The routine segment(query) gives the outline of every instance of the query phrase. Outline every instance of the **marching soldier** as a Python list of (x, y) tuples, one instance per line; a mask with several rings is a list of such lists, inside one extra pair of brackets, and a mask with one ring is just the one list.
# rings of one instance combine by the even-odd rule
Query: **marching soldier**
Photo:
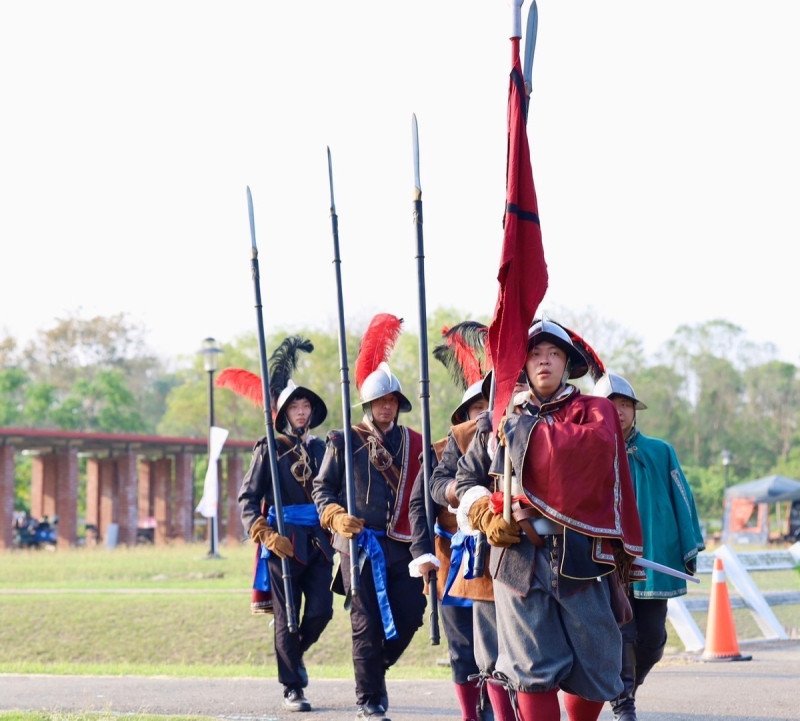
[[(596, 384), (592, 394), (610, 399), (617, 408), (621, 424), (643, 532), (645, 555), (649, 559), (692, 575), (695, 571), (697, 554), (705, 548), (692, 492), (672, 446), (663, 440), (643, 435), (636, 427), (636, 412), (648, 408), (636, 395), (631, 384), (624, 377), (608, 372)], [(635, 693), (653, 666), (662, 658), (667, 639), (666, 620), (668, 599), (687, 594), (686, 580), (648, 570), (646, 580), (632, 583), (629, 592), (634, 619), (621, 628), (623, 643), (621, 679), (625, 688), (611, 703), (615, 721), (636, 721)]]
[[(356, 364), (356, 382), (364, 415), (362, 421), (348, 429), (328, 433), (326, 452), (319, 472), (314, 481), (313, 494), (322, 525), (333, 532), (333, 546), (340, 555), (339, 567), (345, 592), (352, 591), (350, 539), (357, 538), (359, 574), (358, 592), (350, 599), (353, 661), (356, 685), (357, 720), (387, 721), (388, 696), (385, 681), (386, 672), (399, 658), (421, 626), (426, 602), (422, 579), (409, 576), (411, 529), (409, 517), (409, 500), (413, 483), (418, 471), (422, 443), (420, 434), (398, 423), (399, 413), (411, 411), (411, 404), (402, 391), (400, 383), (385, 362), (400, 331), (402, 320), (388, 314), (379, 314), (372, 320), (362, 341)], [(355, 507), (350, 514), (346, 507), (346, 474), (344, 433), (351, 433)]]
[[(294, 335), (284, 340), (270, 358), (270, 392), (273, 397), (274, 426), (280, 434), (275, 441), (285, 536), (279, 535), (275, 528), (275, 509), (267, 439), (263, 438), (256, 443), (249, 468), (243, 480), (238, 497), (244, 529), (261, 550), (256, 577), (263, 584), (258, 590), (271, 592), (274, 617), (274, 642), (279, 680), (284, 690), (283, 707), (289, 711), (311, 711), (311, 705), (303, 693), (309, 680), (302, 656), (317, 641), (333, 615), (332, 579), (333, 553), (328, 534), (321, 526), (312, 497), (312, 484), (324, 455), (325, 443), (309, 432), (325, 420), (328, 411), (322, 399), (308, 388), (296, 385), (289, 377), (296, 365), (297, 350), (312, 351), (312, 344)], [(302, 603), (303, 614), (296, 632), (289, 632), (283, 576), (283, 562), (288, 558), (294, 609), (299, 612)]]
[[(589, 365), (564, 328), (551, 321), (536, 321), (530, 329), (525, 369), (530, 390), (516, 413), (506, 416), (501, 426), (502, 449), (497, 451), (492, 433), (478, 433), (458, 465), (455, 490), (460, 502), (457, 515), (463, 531), (482, 530), (494, 548), (490, 558), (496, 606), (498, 649), (495, 677), (504, 679), (514, 697), (521, 721), (558, 721), (560, 714), (558, 691), (563, 688), (570, 721), (592, 721), (598, 718), (604, 702), (618, 696), (622, 686), (619, 676), (622, 641), (619, 626), (625, 609), (615, 614), (611, 603), (618, 598), (617, 565), (625, 578), (635, 556), (641, 555), (641, 532), (631, 480), (626, 465), (619, 462), (625, 450), (619, 420), (612, 405), (583, 394), (567, 380), (585, 375)], [(504, 453), (509, 453), (518, 482), (513, 494), (517, 509), (510, 523), (503, 518), (503, 494), (492, 495), (488, 487), (492, 477), (504, 478)]]

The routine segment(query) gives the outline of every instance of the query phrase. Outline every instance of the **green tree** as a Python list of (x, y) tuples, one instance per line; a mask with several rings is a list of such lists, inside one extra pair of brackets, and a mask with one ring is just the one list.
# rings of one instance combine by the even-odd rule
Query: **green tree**
[(25, 407), (22, 416), (28, 425), (88, 431), (101, 429), (108, 432), (153, 432), (164, 410), (166, 397), (175, 380), (144, 344), (144, 330), (122, 314), (84, 319), (77, 314), (56, 320), (52, 327), (39, 332), (37, 340), (27, 346), (19, 356), (20, 367), (28, 376)]

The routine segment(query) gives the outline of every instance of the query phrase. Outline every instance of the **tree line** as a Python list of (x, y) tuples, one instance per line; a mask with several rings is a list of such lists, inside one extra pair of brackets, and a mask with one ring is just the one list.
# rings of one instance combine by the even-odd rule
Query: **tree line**
[[(669, 441), (675, 448), (694, 493), (701, 517), (712, 525), (720, 519), (724, 486), (776, 473), (799, 478), (798, 423), (800, 416), (800, 379), (797, 366), (778, 360), (775, 346), (750, 342), (741, 328), (725, 320), (713, 320), (694, 326), (680, 325), (656, 357), (646, 357), (642, 340), (615, 322), (600, 318), (591, 310), (578, 314), (563, 310), (551, 318), (577, 331), (597, 352), (608, 370), (626, 376), (648, 408), (636, 415), (640, 432)], [(23, 348), (11, 337), (0, 338), (0, 426), (96, 432), (205, 437), (208, 423), (208, 376), (198, 355), (181, 359), (176, 370), (146, 346), (144, 330), (124, 314), (86, 319), (74, 315), (58, 319)], [(323, 329), (286, 328), (270, 333), (266, 340), (268, 354), (285, 336), (298, 334), (313, 341), (314, 352), (300, 355), (294, 381), (316, 391), (328, 405), (328, 418), (313, 434), (323, 437), (330, 430), (342, 427), (341, 382), (337, 328)], [(227, 389), (214, 389), (215, 424), (229, 429), (231, 439), (256, 441), (265, 431), (263, 412)], [(400, 336), (389, 363), (414, 407), (403, 423), (421, 429), (418, 336), (407, 331)], [(446, 436), (452, 411), (462, 398), (445, 367), (429, 356), (430, 426), (433, 440)], [(260, 373), (257, 336), (252, 332), (221, 343), (220, 368), (237, 367)], [(489, 323), (489, 318), (469, 318), (456, 309), (438, 309), (428, 316), (427, 336), (429, 353), (442, 341), (442, 329), (468, 319)], [(353, 422), (361, 417), (353, 370), (362, 328), (348, 328), (347, 347)], [(24, 502), (29, 475), (23, 458), (18, 469), (19, 498)], [(576, 381), (582, 392), (591, 393), (593, 383), (587, 378)]]

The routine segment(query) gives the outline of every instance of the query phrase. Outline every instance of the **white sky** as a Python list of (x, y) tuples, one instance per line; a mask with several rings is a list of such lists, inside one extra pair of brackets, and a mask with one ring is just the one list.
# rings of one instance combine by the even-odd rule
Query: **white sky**
[[(411, 116), (419, 119), (428, 311), (444, 305), (487, 316), (494, 308), (504, 200), (510, 11), (506, 0), (408, 0), (386, 4), (373, 0), (64, 2), (27, 0), (0, 4), (0, 236), (3, 246), (0, 329), (22, 341), (79, 308), (84, 317), (124, 312), (148, 329), (148, 343), (163, 356), (193, 354), (209, 334), (224, 342), (256, 328), (245, 187), (253, 189), (266, 328), (337, 324), (326, 147), (332, 152), (347, 323), (360, 331), (374, 311), (393, 312), (418, 328), (416, 243), (412, 218)], [(541, 0), (528, 130), (550, 283), (544, 307), (591, 308), (641, 336), (653, 352), (680, 326), (721, 318), (742, 326), (751, 340), (774, 342), (786, 361), (800, 363), (800, 339), (795, 318), (800, 150), (798, 95), (800, 4), (795, 0), (642, 2), (638, 0)]]

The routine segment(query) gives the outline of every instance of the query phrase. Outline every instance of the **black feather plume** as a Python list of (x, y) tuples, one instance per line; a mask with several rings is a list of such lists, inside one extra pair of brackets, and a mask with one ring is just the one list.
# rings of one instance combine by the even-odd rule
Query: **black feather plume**
[(442, 332), (443, 343), (435, 347), (432, 352), (434, 357), (442, 363), (448, 371), (455, 385), (464, 392), (469, 386), (481, 379), (487, 369), (482, 367), (481, 360), (482, 355), (485, 363), (485, 344), (488, 327), (475, 321), (465, 321), (450, 328), (444, 328)]
[(314, 347), (311, 341), (298, 335), (293, 335), (284, 339), (271, 355), (268, 363), (270, 379), (270, 392), (272, 403), (274, 407), (280, 394), (286, 387), (297, 367), (299, 351), (311, 353)]

